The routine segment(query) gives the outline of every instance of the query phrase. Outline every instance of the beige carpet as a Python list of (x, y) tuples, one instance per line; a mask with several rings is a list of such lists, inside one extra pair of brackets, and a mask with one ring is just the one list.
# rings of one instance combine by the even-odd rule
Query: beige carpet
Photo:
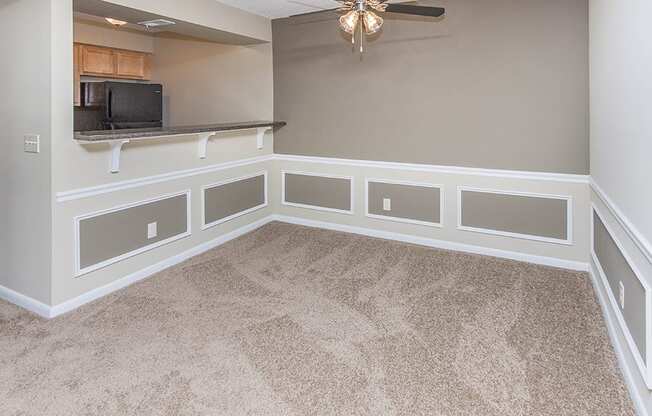
[(485, 257), (443, 251), (334, 232), (273, 223), (239, 239), (63, 317), (48, 322), (0, 301), (0, 415), (430, 415), (437, 416), (574, 415), (634, 415), (588, 275), (584, 274)]

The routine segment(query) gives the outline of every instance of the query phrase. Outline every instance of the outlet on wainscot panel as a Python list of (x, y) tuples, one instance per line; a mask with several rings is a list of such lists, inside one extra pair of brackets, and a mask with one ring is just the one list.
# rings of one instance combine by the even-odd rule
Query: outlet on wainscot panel
[(619, 302), (622, 310), (625, 306), (625, 290), (624, 285), (621, 280), (621, 282), (619, 282)]
[(24, 152), (29, 153), (39, 153), (40, 151), (40, 135), (25, 135), (24, 138)]
[(391, 211), (391, 199), (387, 198), (384, 198), (383, 201), (383, 210), (386, 211)]
[(148, 239), (152, 239), (156, 237), (157, 237), (157, 222), (155, 222), (148, 224), (147, 231), (147, 233)]

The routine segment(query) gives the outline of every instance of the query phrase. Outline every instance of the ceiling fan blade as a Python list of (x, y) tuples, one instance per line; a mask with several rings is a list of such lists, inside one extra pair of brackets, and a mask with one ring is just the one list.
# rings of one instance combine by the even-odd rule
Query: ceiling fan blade
[(439, 17), (445, 14), (445, 9), (438, 7), (432, 7), (411, 5), (399, 4), (388, 4), (385, 12), (415, 15), (433, 17)]
[(326, 9), (310, 12), (306, 12), (294, 15), (288, 16), (292, 18), (297, 17), (302, 17), (314, 15), (318, 15), (322, 14), (326, 12), (336, 12), (341, 10), (339, 8), (336, 8), (332, 9)]

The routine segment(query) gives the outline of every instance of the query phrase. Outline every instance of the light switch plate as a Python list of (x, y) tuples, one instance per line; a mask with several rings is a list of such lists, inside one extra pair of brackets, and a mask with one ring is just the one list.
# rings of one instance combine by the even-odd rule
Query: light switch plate
[(147, 232), (148, 232), (147, 238), (150, 239), (157, 237), (157, 222), (153, 222), (153, 223), (148, 224)]
[(25, 135), (24, 138), (24, 152), (29, 153), (39, 153), (40, 151), (40, 135)]
[(383, 210), (386, 211), (391, 211), (391, 199), (387, 198), (384, 198), (383, 201)]

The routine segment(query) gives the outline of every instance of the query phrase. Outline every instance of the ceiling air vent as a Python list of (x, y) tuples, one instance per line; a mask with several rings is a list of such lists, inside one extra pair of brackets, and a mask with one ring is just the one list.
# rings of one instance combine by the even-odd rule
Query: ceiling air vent
[(154, 19), (156, 20), (152, 20), (140, 22), (137, 24), (144, 26), (149, 29), (152, 28), (156, 28), (168, 26), (175, 25), (175, 22), (163, 19)]

